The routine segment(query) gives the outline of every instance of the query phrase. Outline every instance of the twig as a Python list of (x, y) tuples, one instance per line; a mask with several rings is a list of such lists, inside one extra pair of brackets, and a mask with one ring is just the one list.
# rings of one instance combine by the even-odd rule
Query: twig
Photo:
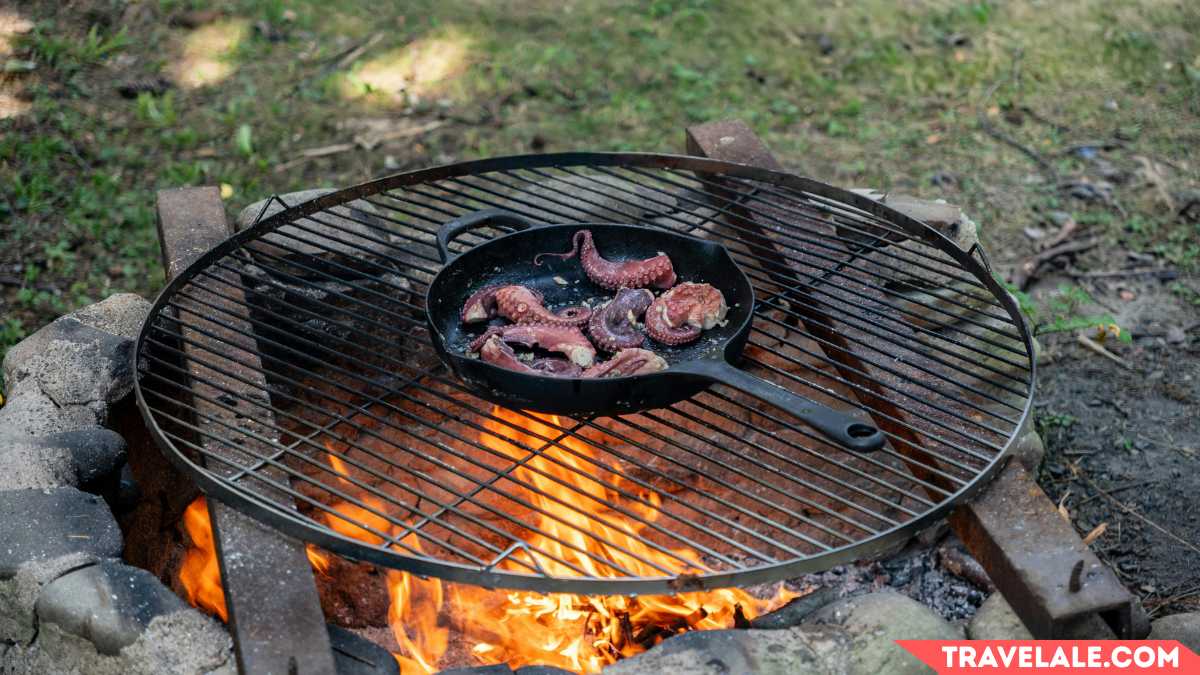
[(335, 69), (342, 69), (349, 66), (384, 37), (384, 33), (378, 32), (373, 34), (365, 41), (357, 46), (352, 48), (334, 62)]
[(1099, 241), (1098, 236), (1087, 239), (1063, 243), (1053, 248), (1047, 249), (1032, 256), (1018, 266), (1013, 274), (1012, 283), (1023, 291), (1036, 278), (1036, 274), (1042, 265), (1061, 255), (1085, 251), (1098, 245)]
[[(1124, 485), (1108, 488), (1112, 492), (1117, 492), (1137, 487), (1157, 484), (1160, 480), (1145, 480), (1131, 483)], [(1077, 511), (1081, 507), (1097, 498), (1100, 495), (1093, 495), (1079, 502), (1076, 506)]]
[(383, 38), (384, 33), (378, 32), (373, 34), (363, 41), (346, 49), (326, 59), (321, 67), (314, 72), (300, 79), (292, 88), (292, 93), (296, 93), (306, 84), (319, 77), (323, 77), (339, 69), (343, 69), (349, 66)]
[(1056, 152), (1054, 156), (1067, 156), (1086, 149), (1092, 148), (1105, 151), (1123, 148), (1127, 146), (1125, 142), (1118, 139), (1112, 139), (1110, 140), (1100, 140), (1089, 142), (1076, 143), (1066, 147)]
[(1050, 119), (1034, 110), (1033, 108), (1027, 105), (1021, 105), (1020, 110), (1036, 121), (1053, 129), (1058, 133), (1067, 133), (1071, 131), (1070, 127)]
[[(0, 286), (24, 287), (29, 284), (24, 278), (5, 276), (0, 276)], [(37, 285), (32, 287), (39, 291), (54, 293), (56, 294), (60, 292), (57, 287), (50, 285)]]
[(1043, 250), (1051, 249), (1061, 244), (1070, 238), (1079, 228), (1078, 222), (1072, 217), (1068, 217), (1066, 221), (1055, 235), (1044, 243)]
[(1133, 371), (1133, 367), (1123, 359), (1114, 354), (1100, 344), (1085, 335), (1081, 333), (1077, 337), (1077, 341), (1082, 345), (1092, 351), (1102, 356), (1111, 360), (1122, 368)]
[(1140, 171), (1148, 184), (1153, 187), (1169, 211), (1176, 212), (1176, 204), (1167, 187), (1167, 180), (1157, 168), (1154, 161), (1142, 155), (1137, 155), (1133, 157), (1142, 167)]
[(1161, 609), (1181, 600), (1185, 599), (1193, 595), (1200, 594), (1200, 583), (1166, 598), (1160, 598), (1153, 600), (1154, 606), (1148, 613), (1149, 618), (1153, 618)]
[(335, 144), (302, 150), (297, 157), (279, 164), (272, 170), (276, 173), (280, 173), (315, 158), (324, 157), (346, 152), (359, 148), (366, 150), (372, 150), (380, 144), (386, 142), (419, 135), (431, 131), (447, 124), (446, 120), (437, 120), (419, 126), (377, 134), (356, 136), (353, 142)]
[(1135, 517), (1191, 550), (1200, 553), (1200, 547), (1182, 538), (1153, 521), (1111, 495), (1106, 491), (1095, 484), (1092, 480), (1082, 473), (1078, 476), (1095, 490), (1123, 511)]
[(1179, 277), (1179, 270), (1171, 268), (1140, 268), (1125, 270), (1106, 270), (1085, 272), (1071, 267), (1068, 271), (1069, 275), (1076, 278), (1104, 278), (1133, 277), (1147, 275), (1157, 276), (1161, 278), (1172, 279)]
[[(991, 85), (985, 94), (978, 115), (979, 125), (987, 134), (1021, 152), (1031, 159), (1042, 170), (1051, 184), (1058, 184), (1059, 180), (1057, 172), (1051, 163), (1036, 151), (1020, 142), (1010, 135), (996, 128), (987, 117), (987, 107), (998, 88), (1007, 82), (1013, 76), (1002, 79)], [(1018, 55), (1015, 59), (1020, 59)]]

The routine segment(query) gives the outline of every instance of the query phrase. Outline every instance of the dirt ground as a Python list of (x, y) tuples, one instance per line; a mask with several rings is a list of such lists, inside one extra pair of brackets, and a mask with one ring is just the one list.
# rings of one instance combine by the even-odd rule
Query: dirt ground
[[(1080, 347), (1071, 336), (1057, 336), (1047, 347), (1047, 359), (1040, 372), (1034, 413), (1048, 450), (1040, 474), (1040, 483), (1069, 516), (1081, 535), (1104, 527), (1092, 547), (1142, 599), (1151, 617), (1200, 608), (1200, 360), (1200, 311), (1180, 303), (1158, 282), (1121, 281), (1092, 296), (1113, 303), (1135, 336), (1132, 345), (1116, 350), (1128, 368)], [(1122, 304), (1121, 292), (1132, 298)]]

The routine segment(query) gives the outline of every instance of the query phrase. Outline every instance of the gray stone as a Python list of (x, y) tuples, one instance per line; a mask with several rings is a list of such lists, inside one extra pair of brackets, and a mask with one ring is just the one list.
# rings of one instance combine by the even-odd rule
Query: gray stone
[(1011, 452), (1026, 469), (1032, 472), (1037, 472), (1045, 454), (1045, 450), (1043, 442), (1036, 430), (1030, 428), (1013, 444)]
[(334, 653), (337, 675), (401, 675), (398, 662), (388, 651), (377, 644), (347, 629), (330, 624), (328, 628), (331, 647)]
[(100, 498), (69, 487), (62, 488), (0, 491), (0, 579), (12, 578), (22, 565), (55, 559), (76, 552), (88, 554), (100, 558), (120, 556), (122, 548), (121, 533), (106, 504)]
[(116, 561), (107, 560), (63, 575), (44, 588), (36, 604), (37, 615), (42, 626), (47, 622), (57, 624), (66, 632), (88, 639), (101, 654), (116, 655), (124, 647), (133, 643), (143, 633), (154, 618), (184, 609), (188, 606), (148, 572)]
[[(37, 388), (60, 409), (85, 408), (93, 413), (93, 423), (100, 423), (106, 420), (108, 407), (132, 391), (134, 377), (133, 358), (134, 341), (85, 324), (70, 314), (58, 319), (39, 330), (8, 351), (3, 362), (5, 380), (9, 387), (19, 386), (30, 380), (37, 382)], [(20, 398), (21, 392), (12, 392), (9, 397)]]
[(65, 446), (69, 449), (74, 462), (76, 478), (81, 486), (87, 486), (114, 476), (125, 466), (127, 445), (124, 439), (114, 431), (100, 427), (92, 427), (52, 435), (46, 438), (48, 442)]
[(73, 406), (63, 409), (41, 390), (37, 382), (31, 378), (19, 383), (6, 382), (8, 389), (4, 406), (0, 408), (0, 430), (7, 435), (37, 436), (94, 426), (96, 422), (96, 410), (85, 406)]
[(826, 606), (809, 616), (805, 623), (837, 625), (845, 629), (851, 638), (852, 644), (849, 658), (852, 671), (866, 673), (925, 673), (929, 670), (921, 661), (894, 642), (899, 639), (937, 639), (944, 640), (963, 639), (962, 630), (946, 622), (930, 609), (906, 596), (892, 591), (882, 591), (844, 599)]
[(1193, 612), (1167, 616), (1153, 621), (1148, 639), (1157, 640), (1177, 640), (1194, 652), (1200, 654), (1200, 612)]
[[(36, 560), (19, 567), (15, 575), (7, 578), (0, 578), (0, 645), (6, 639), (22, 644), (28, 644), (38, 633), (34, 608), (43, 586), (69, 571), (94, 563), (97, 558), (87, 553), (79, 552), (48, 560)], [(4, 550), (4, 544), (0, 544), (0, 551)]]
[[(377, 209), (366, 201), (356, 200), (345, 205), (319, 212), (295, 225), (287, 225), (272, 233), (265, 235), (256, 249), (270, 256), (278, 256), (298, 264), (287, 269), (300, 276), (322, 276), (300, 266), (313, 266), (341, 277), (353, 276), (336, 266), (324, 266), (321, 261), (330, 261), (357, 269), (364, 265), (363, 257), (385, 257), (393, 250), (389, 243), (388, 223), (381, 218)], [(253, 225), (269, 200), (261, 200), (244, 208), (237, 217), (236, 228), (241, 231)], [(312, 189), (279, 195), (291, 207), (336, 191), (331, 189)], [(262, 218), (267, 218), (285, 209), (278, 200), (271, 200)], [(263, 261), (268, 267), (278, 267), (280, 262), (268, 258)], [(378, 269), (367, 262), (367, 272), (377, 273)]]
[(983, 640), (998, 640), (1033, 639), (1032, 635), (1018, 617), (1004, 598), (1002, 594), (997, 592), (988, 597), (981, 605), (967, 627), (967, 634), (970, 639)]
[(44, 437), (5, 436), (0, 438), (0, 490), (7, 490), (74, 486), (78, 485), (73, 458), (68, 448), (59, 445), (43, 443)]
[(64, 630), (56, 623), (42, 625), (34, 644), (14, 646), (5, 657), (6, 675), (17, 675), (51, 673), (69, 675), (236, 675), (236, 664), (232, 654), (232, 642), (223, 628), (210, 618), (191, 608), (155, 617), (136, 641), (120, 650), (116, 656), (98, 653), (91, 642)]
[(43, 488), (65, 486), (88, 486), (111, 476), (124, 465), (127, 444), (117, 433), (99, 427), (71, 430), (37, 437), (0, 435), (0, 489)]
[(852, 638), (842, 627), (822, 625), (805, 625), (779, 630), (737, 630), (695, 631), (671, 638), (643, 654), (620, 661), (604, 669), (605, 675), (721, 675), (732, 673), (754, 673), (758, 675), (802, 675), (810, 673), (849, 673), (866, 675), (867, 671), (855, 668), (852, 659)]
[(749, 625), (753, 629), (781, 629), (799, 625), (804, 619), (815, 611), (837, 599), (838, 593), (837, 589), (832, 587), (821, 587), (808, 594), (794, 599), (774, 611), (751, 620)]
[(74, 311), (70, 315), (85, 325), (122, 337), (135, 341), (153, 305), (141, 296), (130, 293), (118, 293), (110, 296), (104, 300)]

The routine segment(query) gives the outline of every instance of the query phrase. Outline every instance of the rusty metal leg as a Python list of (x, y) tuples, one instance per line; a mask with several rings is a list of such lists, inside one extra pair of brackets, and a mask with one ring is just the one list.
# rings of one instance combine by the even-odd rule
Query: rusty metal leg
[[(919, 439), (906, 422), (906, 416), (884, 396), (878, 383), (859, 374), (869, 372), (842, 335), (832, 328), (835, 324), (823, 309), (824, 303), (810, 293), (806, 284), (796, 275), (775, 271), (770, 276), (776, 290), (786, 299), (790, 294), (800, 301), (792, 306), (801, 317), (806, 331), (821, 340), (821, 348), (830, 359), (841, 377), (859, 387), (854, 393), (869, 409), (883, 414), (872, 416), (878, 427), (893, 436), (893, 445), (900, 454), (913, 460), (907, 465), (916, 477), (949, 493), (954, 490), (945, 478), (926, 469), (937, 464), (921, 447)], [(694, 126), (686, 129), (686, 146), (689, 154), (759, 166), (774, 170), (782, 170), (781, 166), (758, 137), (741, 120), (728, 120)], [(767, 257), (775, 270), (786, 270), (791, 268), (786, 258), (775, 249), (768, 233), (770, 229), (751, 214), (731, 206), (728, 210), (755, 249), (756, 254)], [(712, 196), (723, 201), (738, 191), (732, 186), (724, 183), (721, 188), (712, 189)], [(943, 494), (931, 492), (933, 499), (941, 499)]]
[[(1032, 634), (1037, 638), (1050, 639), (1068, 635), (1081, 624), (1100, 616), (1119, 638), (1139, 638), (1147, 635), (1150, 627), (1139, 602), (1082, 542), (1072, 527), (1061, 519), (1053, 503), (1018, 462), (1010, 462), (976, 499), (960, 506), (952, 513), (949, 521)], [(859, 377), (855, 371), (866, 372), (859, 360), (837, 333), (825, 328), (834, 325), (812, 296), (806, 294), (802, 286), (797, 291), (805, 301), (801, 304), (816, 309), (805, 315), (805, 328), (824, 340), (823, 351), (836, 365), (841, 377), (863, 388), (854, 392), (865, 405), (885, 413), (874, 420), (882, 428), (903, 439), (897, 451), (930, 467), (937, 464), (924, 453), (915, 435), (886, 417), (904, 421), (905, 416), (879, 395), (873, 382)], [(687, 129), (687, 151), (692, 154), (779, 170), (780, 164), (746, 125), (738, 120), (708, 123)], [(766, 228), (754, 223), (751, 215), (735, 215), (752, 228), (754, 242), (769, 241)], [(947, 487), (915, 464), (908, 464), (917, 477), (939, 487)]]
[[(302, 544), (217, 501), (208, 502), (239, 669), (243, 673), (284, 675), (335, 673), (334, 659), (312, 572)], [(219, 323), (206, 321), (207, 312), (198, 304), (195, 315), (189, 316), (190, 329), (183, 329), (185, 365), (189, 373), (214, 384), (195, 383), (194, 390), (212, 400), (230, 392), (238, 392), (233, 410), (198, 399), (192, 403), (198, 413), (195, 426), (201, 431), (200, 443), (207, 443), (202, 433), (208, 429), (222, 436), (224, 423), (237, 428), (252, 424), (254, 433), (270, 438), (273, 420), (266, 385), (253, 340)], [(192, 261), (230, 235), (219, 191), (214, 187), (161, 190), (157, 201), (159, 234), (168, 280), (180, 274)], [(238, 467), (254, 462), (249, 454), (231, 451), (216, 443), (207, 449), (231, 462), (207, 468), (232, 475)], [(217, 354), (232, 349), (243, 364), (234, 369), (253, 386), (208, 367), (221, 359)], [(245, 307), (240, 298), (227, 299), (197, 287), (193, 292), (199, 299), (238, 311)], [(264, 443), (257, 451), (269, 455), (270, 445)], [(188, 307), (181, 301), (176, 311), (187, 313)], [(247, 316), (237, 328), (248, 328)], [(278, 503), (280, 494), (268, 497)], [(267, 491), (263, 485), (250, 488)], [(273, 479), (287, 481), (281, 474)]]

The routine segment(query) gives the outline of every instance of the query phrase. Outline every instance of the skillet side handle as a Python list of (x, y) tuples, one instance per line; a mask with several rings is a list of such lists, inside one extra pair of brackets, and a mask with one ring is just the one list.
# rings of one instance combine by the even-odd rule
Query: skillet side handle
[(885, 441), (885, 437), (879, 429), (825, 405), (791, 392), (777, 385), (747, 373), (722, 360), (702, 359), (671, 368), (702, 376), (742, 391), (786, 411), (799, 418), (834, 443), (856, 452), (868, 452), (880, 449)]
[(504, 225), (512, 227), (519, 231), (526, 230), (541, 224), (516, 214), (500, 209), (490, 208), (463, 215), (444, 224), (437, 233), (437, 246), (439, 255), (443, 264), (447, 263), (456, 256), (449, 249), (449, 243), (460, 234), (469, 230), (486, 225)]

